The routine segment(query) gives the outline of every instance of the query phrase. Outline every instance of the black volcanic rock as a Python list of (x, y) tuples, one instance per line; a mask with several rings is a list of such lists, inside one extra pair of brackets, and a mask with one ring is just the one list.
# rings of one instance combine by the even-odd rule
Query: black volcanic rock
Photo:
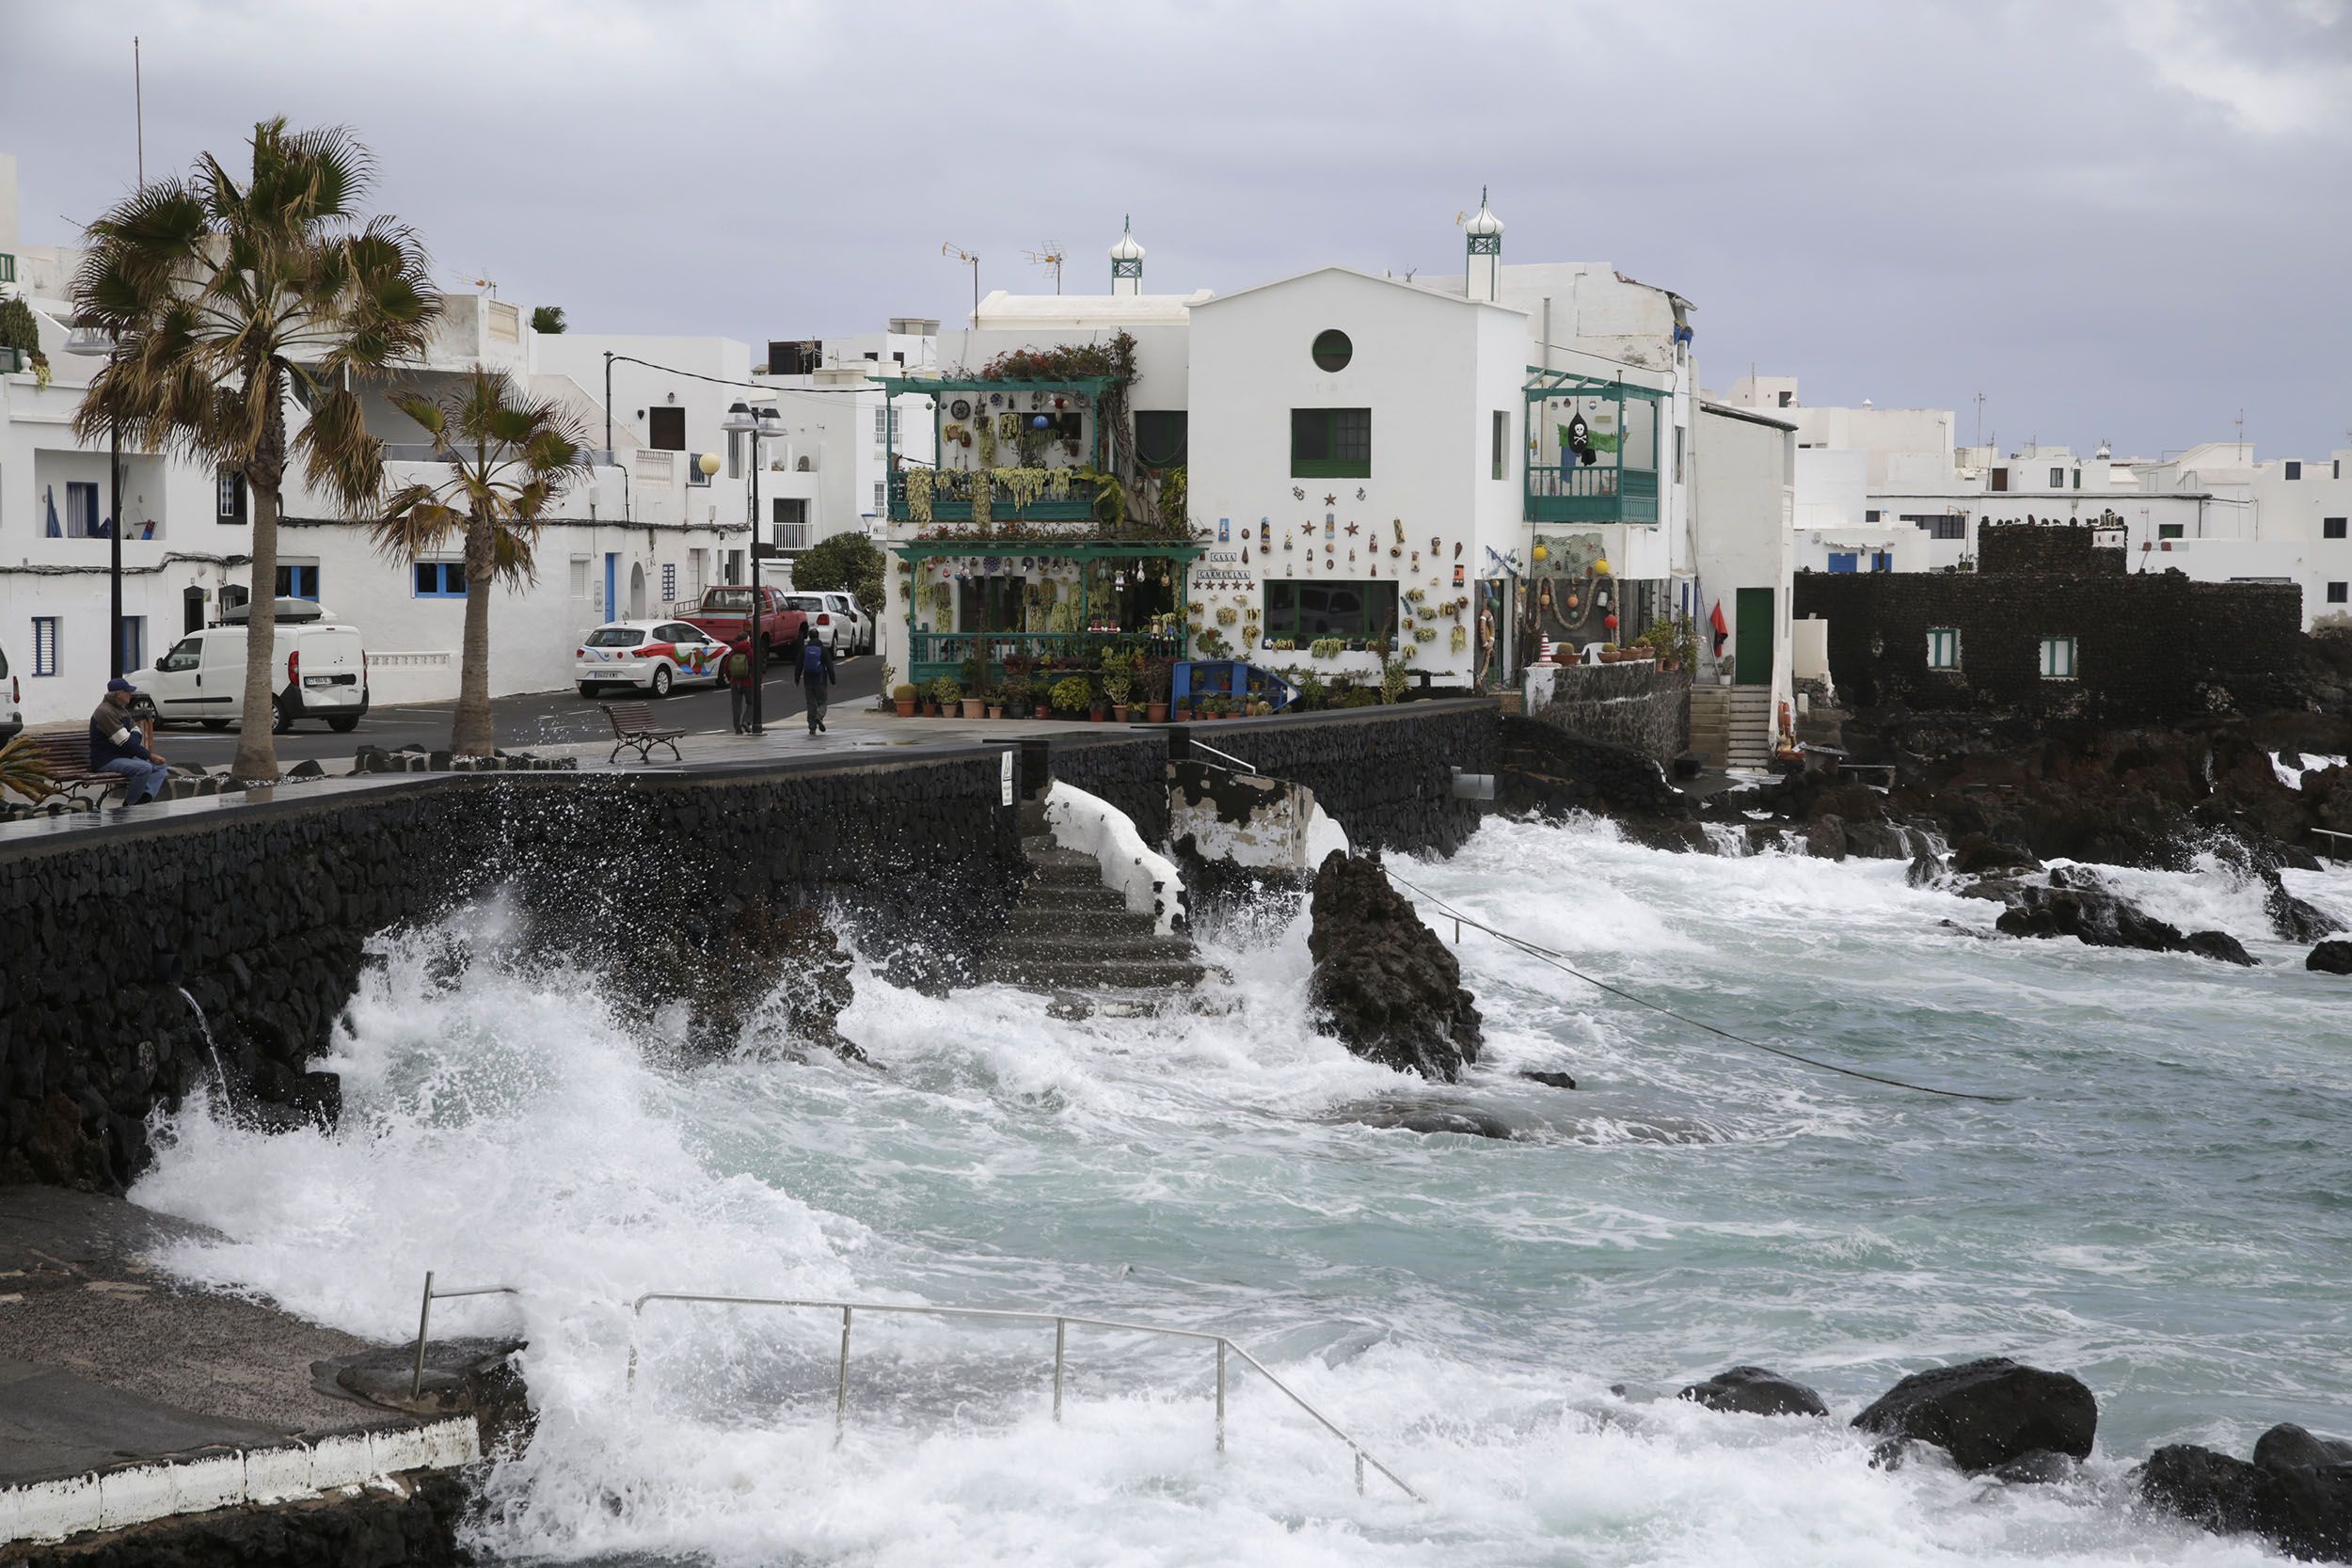
[(1680, 1390), (1677, 1397), (1713, 1410), (1771, 1417), (1792, 1416), (1825, 1418), (1830, 1412), (1818, 1393), (1806, 1386), (1762, 1368), (1740, 1365)]
[(1912, 1373), (1854, 1418), (1853, 1428), (1889, 1437), (1929, 1443), (1945, 1449), (1963, 1471), (1975, 1473), (1994, 1469), (2041, 1449), (2083, 1460), (2090, 1454), (2097, 1424), (2097, 1402), (2088, 1387), (2073, 1376), (2025, 1366), (2002, 1356)]
[(1377, 860), (1354, 858), (1335, 849), (1318, 869), (1312, 884), (1309, 945), (1314, 961), (1310, 997), (1351, 1053), (1440, 1082), (1457, 1081), (1465, 1065), (1475, 1060), (1482, 1039), (1481, 1019), (1469, 992), (1460, 986), (1459, 962), (1391, 882)]

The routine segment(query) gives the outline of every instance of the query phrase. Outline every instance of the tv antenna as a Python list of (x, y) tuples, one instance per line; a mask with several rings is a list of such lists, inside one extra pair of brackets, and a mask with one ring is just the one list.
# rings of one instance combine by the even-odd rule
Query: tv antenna
[(979, 256), (970, 252), (949, 242), (942, 242), (941, 254), (971, 266), (973, 278), (974, 316), (976, 326), (979, 293), (978, 271)]
[(1062, 293), (1062, 277), (1066, 253), (1064, 247), (1057, 242), (1047, 241), (1040, 250), (1025, 251), (1025, 258), (1033, 264), (1052, 269), (1055, 280), (1055, 292), (1057, 296)]

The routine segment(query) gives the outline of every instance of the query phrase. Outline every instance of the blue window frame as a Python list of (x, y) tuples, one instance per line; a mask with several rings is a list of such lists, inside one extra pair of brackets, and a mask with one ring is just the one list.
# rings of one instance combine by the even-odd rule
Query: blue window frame
[(464, 563), (460, 562), (419, 562), (414, 566), (414, 595), (421, 598), (433, 597), (465, 598), (468, 592)]
[(1891, 552), (1881, 551), (1871, 553), (1871, 571), (1875, 573), (1887, 573), (1893, 571), (1893, 560)]
[(1832, 551), (1827, 554), (1828, 571), (1832, 573), (1855, 573), (1858, 568), (1858, 552), (1847, 551)]
[(33, 674), (38, 677), (54, 676), (59, 674), (59, 618), (53, 616), (32, 618), (33, 637)]
[(278, 567), (278, 596), (300, 598), (315, 602), (320, 599), (319, 568), (316, 563), (286, 563)]

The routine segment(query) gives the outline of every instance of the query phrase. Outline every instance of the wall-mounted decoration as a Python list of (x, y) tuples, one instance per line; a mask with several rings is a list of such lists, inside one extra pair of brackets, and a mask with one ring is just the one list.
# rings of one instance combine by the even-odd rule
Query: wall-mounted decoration
[(1401, 517), (1392, 519), (1392, 524), (1394, 531), (1394, 542), (1401, 546), (1405, 541), (1406, 535)]
[(1250, 560), (1250, 554), (1248, 546), (1245, 544), (1241, 551), (1240, 558), (1243, 564), (1248, 564)]
[(1332, 512), (1327, 512), (1325, 523), (1325, 536), (1327, 541), (1335, 537), (1336, 526), (1336, 514)]
[(1388, 551), (1391, 558), (1400, 558), (1403, 554), (1403, 545), (1392, 545)]
[(1306, 499), (1306, 493), (1303, 487), (1294, 486), (1292, 493), (1295, 499), (1302, 501)]
[(1344, 527), (1346, 533), (1352, 537), (1359, 533), (1359, 527), (1358, 523), (1352, 521)]
[(1001, 407), (1005, 400), (1002, 392), (992, 392), (989, 400), (992, 406)]
[(1324, 499), (1324, 504), (1327, 507), (1335, 506), (1338, 499), (1337, 494), (1327, 494)]
[(1355, 493), (1355, 499), (1360, 501), (1366, 499), (1367, 493), (1365, 487), (1359, 486)]
[(1219, 516), (1217, 524), (1217, 538), (1219, 543), (1230, 543), (1231, 530), (1230, 518)]
[(1420, 552), (1416, 550), (1411, 555), (1411, 569), (1417, 572), (1420, 568)]

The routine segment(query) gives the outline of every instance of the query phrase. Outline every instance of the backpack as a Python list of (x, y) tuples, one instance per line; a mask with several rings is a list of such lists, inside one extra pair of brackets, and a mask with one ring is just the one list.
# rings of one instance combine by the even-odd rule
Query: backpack
[(753, 660), (747, 653), (736, 651), (729, 654), (725, 661), (725, 674), (730, 681), (748, 682), (753, 674)]
[(803, 673), (821, 673), (824, 668), (824, 651), (821, 642), (811, 635), (803, 642), (801, 664)]

